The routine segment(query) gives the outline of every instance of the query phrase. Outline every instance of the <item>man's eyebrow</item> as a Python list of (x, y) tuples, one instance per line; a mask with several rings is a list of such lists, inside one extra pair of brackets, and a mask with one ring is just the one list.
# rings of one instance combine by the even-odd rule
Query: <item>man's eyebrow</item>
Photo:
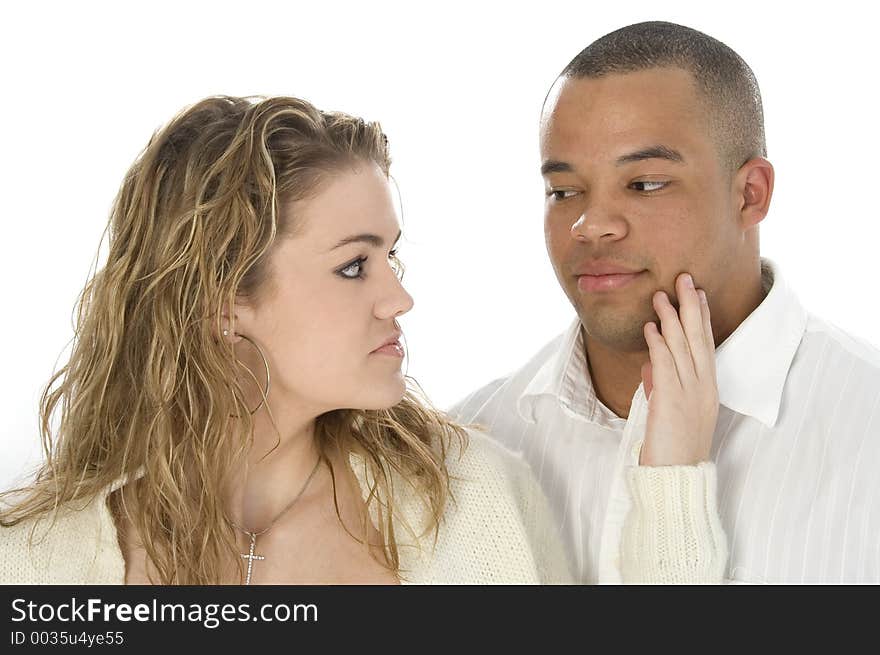
[[(330, 249), (331, 251), (346, 245), (354, 243), (366, 243), (380, 249), (384, 245), (385, 241), (381, 236), (369, 233), (360, 234), (349, 236), (342, 239), (334, 246)], [(394, 240), (395, 245), (400, 238), (402, 232), (400, 230)]]
[(643, 160), (657, 158), (680, 163), (684, 163), (684, 157), (676, 150), (667, 146), (661, 145), (654, 145), (621, 156), (617, 158), (616, 163), (618, 166)]
[(572, 172), (573, 168), (569, 163), (557, 160), (546, 160), (541, 167), (541, 174), (546, 175), (551, 173)]

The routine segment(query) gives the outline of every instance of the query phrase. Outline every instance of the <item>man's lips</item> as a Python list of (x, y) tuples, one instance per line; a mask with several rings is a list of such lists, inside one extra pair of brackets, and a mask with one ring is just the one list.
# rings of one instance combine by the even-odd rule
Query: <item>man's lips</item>
[(574, 271), (575, 276), (583, 276), (587, 275), (594, 276), (612, 275), (619, 274), (631, 274), (640, 272), (645, 269), (637, 269), (621, 265), (608, 261), (595, 261), (591, 262), (586, 262), (577, 267)]
[(610, 291), (622, 288), (627, 285), (639, 276), (643, 271), (627, 271), (625, 272), (616, 272), (600, 274), (581, 274), (577, 275), (577, 284), (579, 291), (589, 293)]

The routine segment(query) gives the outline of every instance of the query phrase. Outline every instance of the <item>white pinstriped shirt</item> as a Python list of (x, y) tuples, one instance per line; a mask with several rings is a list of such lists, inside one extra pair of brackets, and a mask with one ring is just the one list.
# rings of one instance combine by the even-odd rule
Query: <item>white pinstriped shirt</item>
[[(880, 351), (804, 310), (774, 262), (764, 258), (764, 285), (773, 285), (762, 302), (715, 351), (720, 405), (711, 456), (717, 467), (719, 512), (729, 545), (728, 580), (757, 583), (880, 583)], [(459, 421), (482, 424), (494, 438), (526, 458), (553, 506), (576, 577), (583, 583), (619, 583), (620, 530), (631, 503), (623, 479), (624, 467), (637, 465), (638, 449), (644, 437), (647, 404), (641, 384), (635, 392), (628, 419), (620, 418), (597, 399), (590, 380), (579, 320), (517, 371), (474, 392), (449, 413)]]

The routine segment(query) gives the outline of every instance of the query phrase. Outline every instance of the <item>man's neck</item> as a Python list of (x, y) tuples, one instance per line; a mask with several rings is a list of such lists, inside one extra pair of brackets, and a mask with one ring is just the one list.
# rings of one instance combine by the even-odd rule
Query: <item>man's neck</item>
[(592, 381), (593, 389), (599, 401), (619, 417), (628, 419), (632, 398), (641, 381), (640, 371), (642, 365), (648, 358), (648, 351), (631, 353), (609, 349), (596, 340), (590, 339), (584, 333), (583, 340), (588, 373)]

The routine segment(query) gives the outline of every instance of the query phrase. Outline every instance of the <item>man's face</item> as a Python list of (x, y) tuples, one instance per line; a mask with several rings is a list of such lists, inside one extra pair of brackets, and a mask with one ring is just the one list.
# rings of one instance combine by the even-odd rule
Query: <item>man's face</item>
[[(714, 139), (710, 136), (706, 111), (690, 73), (673, 67), (586, 79), (559, 79), (551, 91), (542, 116), (540, 145), (545, 184), (545, 234), (548, 251), (559, 282), (576, 309), (587, 335), (614, 350), (632, 352), (647, 350), (642, 330), (645, 322), (658, 320), (650, 299), (657, 290), (665, 290), (676, 307), (675, 279), (682, 271), (691, 273), (697, 286), (705, 289), (710, 299), (728, 283), (730, 261), (744, 237), (737, 220), (738, 200)], [(614, 266), (633, 275), (599, 277), (586, 274), (615, 272)]]

